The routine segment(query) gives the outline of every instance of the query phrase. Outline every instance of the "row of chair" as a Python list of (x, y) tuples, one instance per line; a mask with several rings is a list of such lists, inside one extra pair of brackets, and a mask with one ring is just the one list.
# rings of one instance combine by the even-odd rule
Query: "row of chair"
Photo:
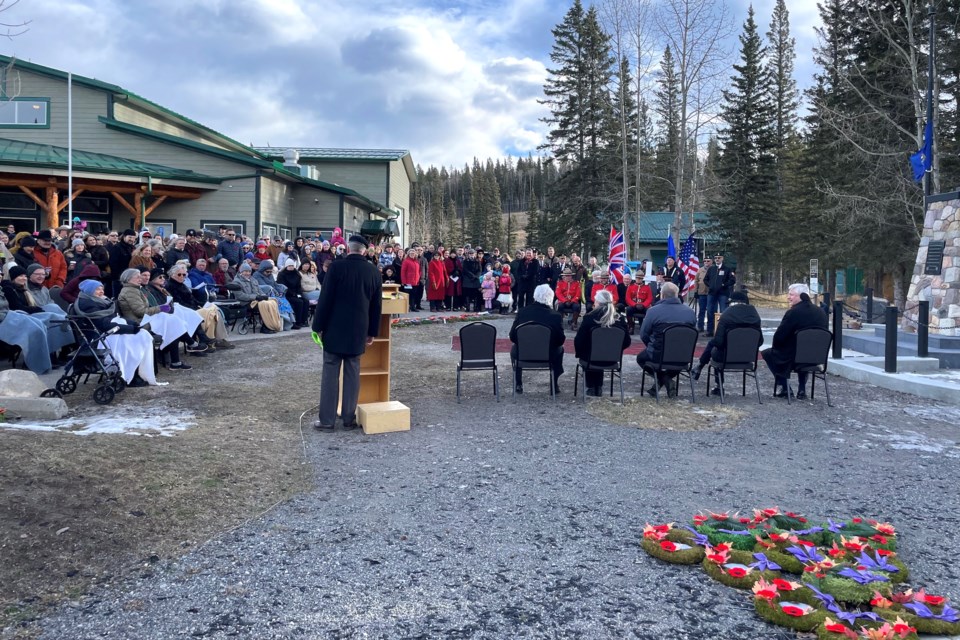
[[(762, 404), (757, 372), (759, 348), (763, 341), (761, 330), (748, 327), (738, 327), (727, 332), (724, 356), (721, 360), (711, 359), (707, 367), (706, 386), (708, 395), (713, 374), (718, 373), (721, 405), (725, 402), (724, 377), (727, 372), (742, 374), (742, 396), (746, 396), (746, 381), (749, 376), (754, 380), (758, 401)], [(662, 348), (657, 359), (642, 366), (641, 388), (645, 387), (646, 376), (664, 375), (676, 379), (677, 391), (684, 376), (689, 382), (692, 401), (696, 401), (693, 374), (695, 350), (699, 334), (695, 328), (687, 325), (670, 326), (664, 331)], [(602, 327), (594, 330), (591, 337), (591, 349), (588, 357), (579, 359), (575, 368), (574, 395), (577, 395), (580, 372), (597, 371), (610, 374), (610, 393), (612, 397), (614, 381), (619, 380), (621, 405), (624, 401), (622, 363), (624, 331), (618, 327)], [(495, 357), (497, 328), (485, 322), (474, 322), (460, 329), (461, 359), (457, 366), (457, 401), (461, 399), (461, 375), (464, 370), (492, 370), (495, 395), (499, 403), (498, 370)], [(809, 328), (797, 332), (796, 356), (790, 371), (812, 375), (811, 396), (813, 400), (816, 378), (823, 380), (828, 406), (831, 406), (826, 374), (829, 351), (833, 335), (825, 328)], [(512, 367), (530, 371), (549, 371), (552, 379), (552, 368), (550, 362), (550, 328), (536, 323), (525, 323), (517, 327), (517, 358), (512, 361)], [(660, 398), (659, 385), (654, 385), (658, 403)], [(583, 384), (581, 398), (585, 400), (586, 385)]]

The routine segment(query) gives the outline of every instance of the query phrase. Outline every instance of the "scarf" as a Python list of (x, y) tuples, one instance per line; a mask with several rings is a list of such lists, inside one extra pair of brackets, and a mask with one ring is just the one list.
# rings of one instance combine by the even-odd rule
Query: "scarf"
[[(74, 313), (79, 316), (96, 319), (116, 316), (116, 311), (114, 300), (107, 298), (100, 298), (84, 292), (80, 292), (77, 303), (74, 307)], [(81, 306), (87, 307), (86, 311)], [(82, 302), (86, 303), (83, 305), (79, 304)]]

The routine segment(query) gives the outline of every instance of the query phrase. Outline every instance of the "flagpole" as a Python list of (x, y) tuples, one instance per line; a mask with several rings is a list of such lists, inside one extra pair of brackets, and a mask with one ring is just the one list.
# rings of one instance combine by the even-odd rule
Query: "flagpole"
[(68, 157), (68, 189), (67, 193), (68, 203), (68, 226), (73, 227), (73, 178), (72, 137), (72, 72), (68, 72), (67, 99), (67, 113)]
[[(934, 115), (933, 100), (933, 90), (935, 67), (935, 15), (936, 13), (933, 1), (929, 5), (928, 15), (930, 20), (929, 31), (928, 72), (926, 115), (926, 123), (932, 123)], [(934, 165), (933, 158), (934, 141), (930, 140), (930, 150), (931, 156), (929, 160), (930, 169), (926, 172), (924, 184), (924, 195), (927, 197), (932, 194), (933, 178), (933, 169)], [(936, 131), (935, 126), (930, 131)]]

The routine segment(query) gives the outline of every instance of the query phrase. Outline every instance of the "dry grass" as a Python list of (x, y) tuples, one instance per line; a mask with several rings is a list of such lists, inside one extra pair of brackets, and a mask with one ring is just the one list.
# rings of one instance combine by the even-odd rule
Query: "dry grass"
[(604, 421), (640, 429), (676, 431), (695, 431), (736, 427), (743, 414), (741, 411), (727, 406), (717, 406), (710, 409), (705, 409), (693, 406), (687, 401), (672, 399), (663, 399), (658, 404), (651, 399), (627, 398), (624, 405), (607, 401), (589, 402), (586, 409), (588, 413)]
[[(132, 571), (149, 572), (152, 563), (184, 553), (223, 530), (236, 525), (302, 490), (308, 481), (296, 419), (304, 408), (303, 389), (282, 381), (238, 385), (238, 372), (257, 365), (266, 350), (281, 344), (294, 358), (295, 342), (273, 341), (266, 346), (254, 343), (218, 358), (233, 358), (233, 364), (220, 373), (213, 358), (203, 359), (187, 380), (174, 380), (170, 387), (127, 390), (113, 404), (159, 412), (176, 407), (197, 411), (197, 426), (171, 437), (145, 437), (126, 435), (77, 436), (73, 434), (0, 430), (0, 491), (5, 496), (0, 505), (0, 628), (33, 619), (49, 604), (83, 595), (94, 583), (106, 582)], [(91, 403), (78, 392), (70, 403)], [(283, 411), (271, 410), (271, 406), (291, 407)], [(269, 396), (273, 403), (256, 401)]]

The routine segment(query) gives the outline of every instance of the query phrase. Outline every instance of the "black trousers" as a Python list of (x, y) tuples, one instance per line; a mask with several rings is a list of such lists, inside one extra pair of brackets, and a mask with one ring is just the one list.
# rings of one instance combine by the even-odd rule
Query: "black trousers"
[(304, 325), (307, 324), (309, 309), (309, 302), (303, 297), (290, 296), (286, 298), (293, 310), (296, 324)]
[[(559, 346), (551, 349), (550, 354), (550, 363), (552, 368), (553, 380), (555, 383), (564, 371), (563, 366), (563, 357), (564, 353), (563, 346)], [(515, 372), (515, 385), (522, 385), (522, 369), (516, 367)], [(517, 346), (514, 344), (511, 348), (511, 360), (516, 362), (518, 351)]]

